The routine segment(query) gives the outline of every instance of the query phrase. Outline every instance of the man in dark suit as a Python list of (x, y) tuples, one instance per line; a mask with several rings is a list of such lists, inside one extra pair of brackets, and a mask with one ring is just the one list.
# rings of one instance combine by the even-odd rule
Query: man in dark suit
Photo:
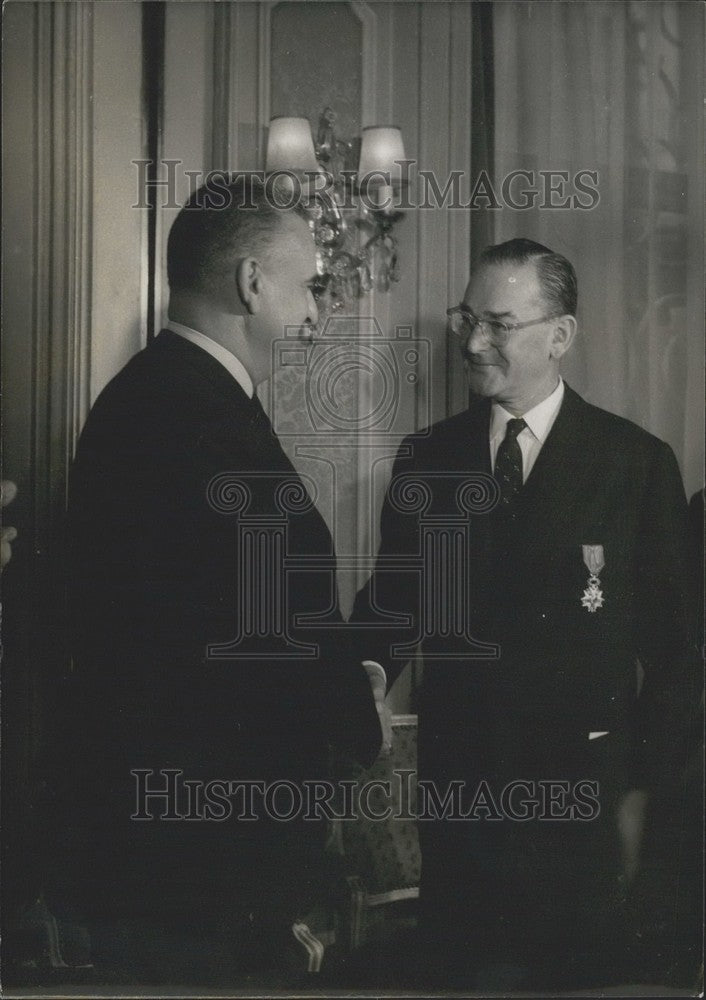
[(576, 276), (568, 260), (531, 241), (518, 239), (485, 250), (460, 305), (449, 310), (451, 328), (458, 336), (471, 392), (480, 399), (467, 410), (405, 440), (398, 455), (382, 513), (380, 550), (374, 575), (357, 597), (355, 618), (367, 627), (369, 655), (380, 659), (392, 684), (419, 638), (424, 656), (423, 686), (419, 696), (419, 777), (433, 783), (441, 797), (454, 780), (463, 784), (457, 818), (419, 820), (423, 859), (421, 902), (426, 939), (443, 957), (444, 976), (455, 965), (461, 984), (488, 987), (585, 985), (627, 975), (626, 897), (639, 863), (639, 843), (648, 793), (679, 765), (689, 686), (684, 683), (688, 647), (685, 608), (685, 500), (678, 466), (668, 446), (628, 421), (585, 402), (559, 376), (559, 363), (576, 334)]
[[(242, 916), (241, 932), (291, 919), (304, 907), (322, 864), (322, 823), (296, 815), (281, 823), (272, 814), (290, 811), (287, 787), (269, 805), (256, 795), (249, 806), (221, 785), (202, 791), (209, 781), (287, 782), (295, 801), (303, 782), (326, 779), (330, 743), (337, 744), (369, 763), (379, 751), (381, 730), (368, 676), (341, 639), (332, 538), (304, 483), (284, 453), (253, 389), (271, 374), (274, 342), (297, 327), (307, 340), (318, 319), (312, 288), (316, 275), (315, 249), (307, 221), (299, 212), (275, 209), (255, 180), (240, 177), (225, 186), (198, 190), (173, 223), (168, 242), (169, 325), (114, 378), (97, 399), (81, 436), (72, 472), (69, 508), (75, 665), (68, 701), (76, 733), (74, 762), (61, 762), (75, 791), (65, 824), (73, 861), (71, 879), (85, 882), (79, 897), (84, 910), (98, 917), (148, 912), (184, 922), (221, 905)], [(169, 788), (161, 769), (177, 771), (178, 800), (141, 794)], [(182, 779), (203, 783), (198, 792), (183, 786)], [(234, 948), (243, 936), (233, 928)]]

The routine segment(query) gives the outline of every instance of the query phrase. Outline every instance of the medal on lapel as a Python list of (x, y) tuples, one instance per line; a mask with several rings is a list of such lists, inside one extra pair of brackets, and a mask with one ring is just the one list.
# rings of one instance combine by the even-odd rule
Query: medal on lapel
[(605, 565), (603, 545), (582, 545), (584, 563), (589, 571), (588, 584), (581, 599), (581, 604), (591, 613), (593, 613), (604, 604), (603, 593), (601, 589), (599, 575)]

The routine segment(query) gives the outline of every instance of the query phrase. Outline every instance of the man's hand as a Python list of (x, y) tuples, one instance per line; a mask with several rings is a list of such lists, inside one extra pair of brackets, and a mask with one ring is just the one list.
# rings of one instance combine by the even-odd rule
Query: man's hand
[(384, 669), (374, 661), (367, 660), (362, 662), (369, 679), (377, 711), (379, 716), (382, 734), (381, 754), (390, 755), (392, 744), (392, 734), (391, 713), (385, 702), (386, 689), (387, 685)]
[(646, 791), (638, 789), (632, 789), (624, 795), (618, 805), (616, 819), (625, 877), (628, 884), (632, 883), (639, 869), (642, 842), (644, 830), (648, 795)]

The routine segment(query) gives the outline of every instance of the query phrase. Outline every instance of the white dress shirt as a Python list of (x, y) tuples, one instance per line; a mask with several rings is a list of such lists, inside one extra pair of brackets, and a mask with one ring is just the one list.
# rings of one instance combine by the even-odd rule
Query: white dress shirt
[[(560, 378), (556, 389), (546, 398), (522, 416), (527, 425), (517, 437), (522, 454), (523, 482), (525, 482), (555, 421), (564, 396), (564, 382)], [(498, 448), (506, 433), (506, 424), (514, 416), (498, 403), (493, 402), (491, 411), (490, 428), (490, 444), (491, 466), (494, 471)]]
[(252, 379), (238, 358), (223, 346), (204, 334), (185, 325), (169, 319), (167, 328), (207, 352), (227, 370), (238, 383), (249, 398), (253, 398), (254, 390)]
[[(564, 396), (564, 381), (561, 378), (553, 393), (522, 416), (527, 425), (517, 437), (521, 449), (523, 461), (523, 482), (525, 482), (554, 423)], [(492, 403), (490, 429), (490, 441), (491, 463), (494, 470), (498, 447), (505, 436), (507, 423), (514, 416), (498, 403)], [(367, 660), (362, 662), (370, 674), (377, 674), (386, 681), (385, 670), (375, 661)]]

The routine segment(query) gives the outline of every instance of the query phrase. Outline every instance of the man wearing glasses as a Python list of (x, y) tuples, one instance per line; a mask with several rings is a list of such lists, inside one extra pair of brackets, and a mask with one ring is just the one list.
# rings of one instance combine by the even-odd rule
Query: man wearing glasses
[[(419, 776), (435, 785), (441, 802), (455, 781), (461, 788), (459, 804), (451, 795), (445, 817), (419, 820), (423, 865), (420, 901), (426, 955), (443, 954), (443, 982), (478, 988), (580, 988), (630, 980), (641, 960), (629, 917), (646, 802), (663, 779), (680, 767), (688, 704), (684, 550), (686, 505), (679, 469), (669, 447), (627, 420), (588, 404), (561, 379), (559, 365), (577, 333), (575, 271), (567, 259), (530, 240), (516, 239), (484, 250), (460, 305), (447, 311), (476, 401), (469, 409), (407, 439), (398, 454), (382, 515), (380, 552), (374, 575), (357, 597), (356, 617), (369, 622), (378, 614), (406, 615), (412, 628), (368, 631), (369, 655), (381, 661), (392, 684), (409, 656), (394, 649), (422, 637), (424, 676), (419, 701)], [(480, 473), (494, 478), (487, 511), (467, 514), (468, 532), (463, 549), (446, 547), (446, 576), (439, 571), (442, 541), (419, 545), (424, 518), (459, 523), (459, 477)], [(399, 501), (414, 483), (422, 483), (428, 502), (423, 512)], [(429, 610), (441, 601), (450, 610), (438, 629)], [(399, 571), (399, 556), (416, 558), (423, 571)], [(459, 583), (438, 599), (444, 578)]]

